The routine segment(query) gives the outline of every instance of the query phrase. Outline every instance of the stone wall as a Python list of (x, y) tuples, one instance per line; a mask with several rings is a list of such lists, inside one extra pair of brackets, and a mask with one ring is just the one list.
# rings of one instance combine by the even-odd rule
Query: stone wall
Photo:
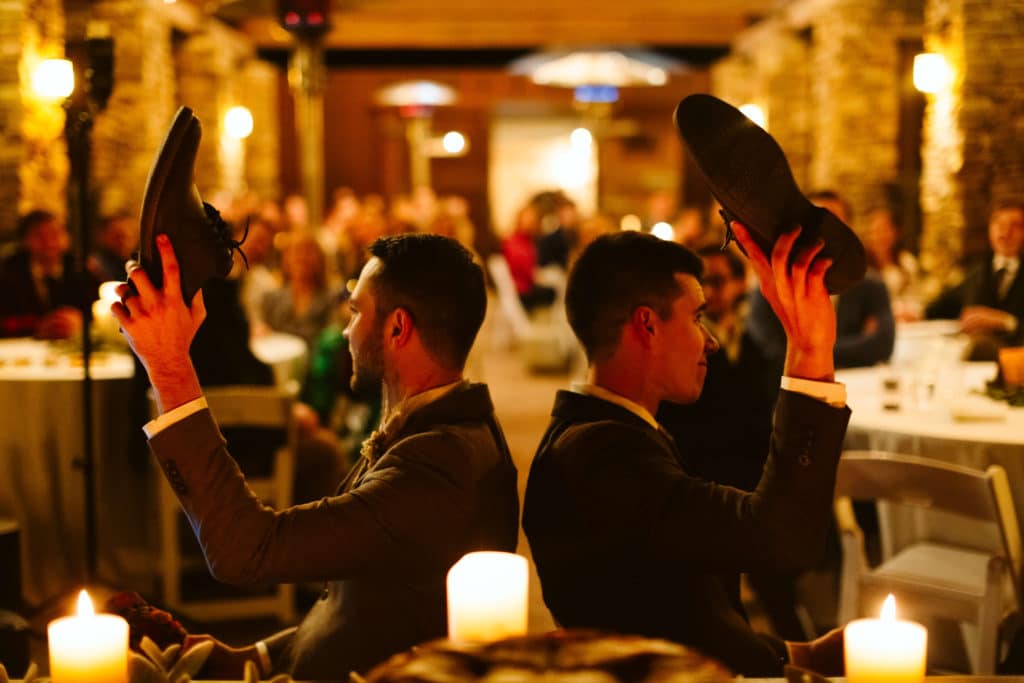
[(731, 55), (712, 67), (713, 92), (736, 104), (752, 101), (765, 109), (768, 128), (786, 152), (798, 184), (806, 191), (829, 188), (841, 191), (861, 217), (880, 200), (880, 184), (893, 181), (898, 171), (899, 43), (921, 21), (920, 0), (808, 0), (793, 3), (748, 30), (735, 41)]
[[(69, 39), (83, 39), (87, 32), (103, 31), (113, 36), (115, 48), (114, 90), (105, 110), (97, 114), (93, 133), (92, 178), (99, 214), (123, 213), (138, 215), (149, 167), (179, 103), (193, 105), (204, 124), (204, 136), (195, 178), (203, 194), (225, 188), (240, 191), (251, 185), (261, 193), (278, 196), (278, 140), (277, 77), (273, 67), (255, 60), (253, 48), (239, 32), (203, 15), (192, 5), (143, 2), (136, 0), (0, 0), (0, 241), (11, 241), (18, 214), (36, 206), (65, 215), (68, 162), (63, 136), (64, 113), (60, 103), (42, 101), (30, 92), (29, 81), (35, 66), (42, 58), (63, 56), (65, 32)], [(249, 142), (249, 160), (221, 142), (222, 115), (228, 107), (239, 103), (247, 105), (259, 122)]]
[(926, 49), (946, 55), (955, 75), (949, 89), (929, 97), (925, 123), (926, 136), (923, 151), (922, 207), (925, 215), (925, 230), (922, 240), (923, 254), (939, 273), (962, 260), (970, 260), (987, 249), (987, 214), (992, 203), (1007, 198), (1024, 199), (1024, 47), (1019, 40), (1024, 27), (1024, 0), (1002, 0), (996, 3), (979, 0), (926, 0)]
[(280, 75), (277, 68), (266, 62), (253, 60), (246, 63), (241, 74), (242, 85), (240, 102), (252, 112), (254, 123), (253, 133), (245, 142), (245, 177), (249, 190), (266, 199), (277, 199), (281, 196), (280, 167), (280, 113), (278, 101), (278, 92)]
[(30, 86), (32, 73), (43, 58), (63, 58), (64, 18), (60, 0), (0, 0), (0, 240), (8, 241), (14, 238), (14, 230), (18, 215), (34, 208), (44, 208), (62, 216), (66, 213), (65, 187), (68, 169), (63, 133), (64, 113), (59, 103), (44, 101), (33, 93)]

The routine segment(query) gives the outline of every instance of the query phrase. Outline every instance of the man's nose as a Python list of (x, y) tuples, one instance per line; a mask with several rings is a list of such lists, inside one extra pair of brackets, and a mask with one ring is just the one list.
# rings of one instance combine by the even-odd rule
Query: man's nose
[(705, 348), (708, 355), (715, 353), (720, 349), (721, 345), (715, 336), (708, 330), (705, 331), (706, 337), (706, 341)]

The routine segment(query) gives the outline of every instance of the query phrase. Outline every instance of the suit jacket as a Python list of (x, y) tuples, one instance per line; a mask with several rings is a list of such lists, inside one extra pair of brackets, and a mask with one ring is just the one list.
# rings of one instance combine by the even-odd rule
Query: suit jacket
[[(837, 338), (833, 354), (836, 367), (859, 367), (868, 366), (888, 360), (893, 351), (895, 339), (895, 322), (888, 292), (884, 283), (876, 274), (870, 274), (861, 281), (839, 295), (836, 307)], [(750, 298), (751, 304), (748, 328), (753, 338), (776, 363), (781, 374), (786, 348), (786, 336), (781, 324), (758, 288), (752, 292)], [(872, 331), (864, 331), (865, 322), (870, 318), (876, 322)]]
[(70, 254), (64, 257), (63, 276), (55, 282), (51, 291), (49, 301), (43, 301), (37, 291), (32, 277), (29, 253), (23, 249), (15, 252), (0, 265), (0, 291), (3, 295), (0, 299), (0, 337), (33, 336), (41, 318), (59, 308), (67, 306), (81, 309), (98, 297), (98, 283), (92, 275), (76, 276)]
[(925, 312), (926, 318), (958, 318), (965, 307), (972, 306), (986, 306), (1008, 312), (1015, 316), (1019, 322), (1015, 332), (1007, 335), (1007, 342), (1013, 344), (1024, 344), (1024, 267), (1020, 267), (1004, 298), (998, 296), (991, 255), (987, 259), (970, 270), (960, 285), (945, 292), (927, 306)]
[(446, 634), (445, 572), (465, 553), (478, 550), (514, 551), (518, 533), (518, 505), (515, 470), (485, 385), (462, 385), (412, 413), (394, 435), (381, 439), (357, 464), (334, 496), (277, 512), (261, 505), (248, 489), (208, 410), (201, 411), (156, 434), (149, 442), (197, 534), (212, 575), (228, 583), (326, 582), (325, 591), (289, 638), (275, 640), (271, 650), (275, 668), (301, 679), (346, 679), (350, 670), (364, 671), (393, 654)]
[(745, 330), (740, 338), (739, 353), (735, 360), (731, 360), (723, 349), (709, 356), (706, 378), (699, 399), (687, 405), (662, 401), (656, 416), (657, 420), (679, 444), (686, 444), (686, 468), (692, 474), (708, 480), (749, 491), (755, 488), (761, 477), (767, 453), (772, 426), (772, 415), (779, 392), (781, 374), (753, 341)]
[(564, 391), (557, 394), (551, 422), (532, 465), (526, 493), (523, 524), (533, 552), (546, 603), (561, 626), (586, 627), (665, 638), (696, 647), (745, 676), (780, 676), (786, 651), (781, 641), (751, 631), (738, 600), (738, 571), (803, 568), (812, 565), (822, 552), (830, 520), (835, 473), (849, 412), (797, 393), (782, 391), (778, 402), (770, 452), (761, 482), (752, 494), (692, 477), (674, 440), (624, 408), (594, 397)]

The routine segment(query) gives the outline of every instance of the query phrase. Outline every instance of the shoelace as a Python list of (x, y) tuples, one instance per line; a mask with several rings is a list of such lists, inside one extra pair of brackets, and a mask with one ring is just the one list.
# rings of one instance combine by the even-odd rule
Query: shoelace
[(215, 231), (215, 236), (219, 245), (233, 252), (237, 251), (242, 257), (247, 271), (249, 267), (247, 258), (241, 246), (246, 240), (248, 235), (249, 227), (248, 221), (246, 222), (244, 234), (240, 240), (234, 240), (232, 234), (230, 225), (222, 218), (218, 210), (208, 203), (203, 201), (203, 206), (207, 217)]

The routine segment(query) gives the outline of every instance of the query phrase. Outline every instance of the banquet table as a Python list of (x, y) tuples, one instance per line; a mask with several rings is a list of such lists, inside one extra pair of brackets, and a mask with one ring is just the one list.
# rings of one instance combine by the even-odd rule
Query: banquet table
[(300, 337), (282, 332), (273, 332), (253, 337), (250, 341), (250, 347), (257, 358), (272, 368), (274, 373), (275, 383), (282, 386), (293, 380), (299, 381), (303, 378), (308, 351), (306, 342)]
[[(997, 374), (995, 363), (971, 363), (945, 358), (939, 365), (930, 368), (928, 364), (885, 366), (837, 371), (836, 380), (845, 384), (852, 413), (845, 449), (870, 449), (923, 456), (983, 470), (994, 463), (1006, 468), (1019, 520), (1024, 528), (1024, 409), (991, 399), (982, 394), (986, 382)], [(953, 541), (973, 547), (986, 548), (999, 541), (991, 525), (986, 525), (932, 511), (882, 508), (881, 538), (883, 555), (888, 557), (914, 537)]]
[[(82, 471), (76, 463), (83, 455), (82, 385), (84, 375), (81, 354), (69, 346), (27, 339), (0, 340), (0, 473), (0, 517), (14, 518), (20, 527), (21, 571), (24, 599), (35, 605), (68, 589), (84, 574), (84, 487)], [(135, 362), (125, 351), (95, 351), (91, 363), (97, 523), (99, 576), (121, 575), (119, 568), (132, 548), (127, 539), (145, 537), (144, 515), (124, 512), (145, 509), (144, 491), (133, 484), (145, 469), (145, 461), (131, 455), (131, 430), (125, 406), (130, 405)]]
[[(77, 462), (83, 455), (82, 392), (83, 369), (80, 351), (72, 344), (47, 342), (31, 339), (0, 339), (0, 518), (14, 518), (19, 526), (23, 598), (34, 606), (73, 588), (85, 573), (85, 511), (83, 474)], [(120, 587), (147, 590), (152, 583), (155, 509), (149, 456), (138, 432), (131, 405), (139, 399), (133, 381), (135, 362), (126, 347), (115, 347), (94, 352), (91, 366), (96, 495), (98, 577)], [(272, 367), (279, 385), (302, 375), (307, 352), (305, 341), (292, 335), (275, 333), (250, 340), (254, 355)]]

